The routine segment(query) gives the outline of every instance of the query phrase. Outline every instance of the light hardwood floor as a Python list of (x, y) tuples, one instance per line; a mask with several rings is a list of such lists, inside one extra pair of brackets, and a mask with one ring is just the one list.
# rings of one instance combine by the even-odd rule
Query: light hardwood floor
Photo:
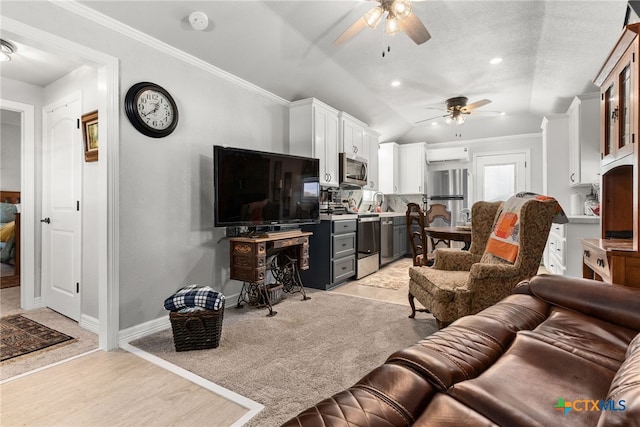
[(131, 353), (119, 350), (111, 352), (99, 351), (6, 383), (0, 386), (1, 400), (0, 426), (186, 426), (231, 426), (247, 413), (247, 409), (143, 359)]

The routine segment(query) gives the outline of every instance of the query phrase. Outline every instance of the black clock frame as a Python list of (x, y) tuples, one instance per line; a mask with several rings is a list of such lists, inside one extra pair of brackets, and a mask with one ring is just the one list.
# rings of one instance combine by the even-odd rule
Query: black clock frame
[[(174, 131), (177, 125), (179, 116), (177, 106), (172, 96), (163, 88), (155, 83), (147, 82), (140, 82), (132, 86), (128, 91), (125, 97), (124, 105), (126, 114), (130, 122), (138, 131), (147, 136), (155, 138), (159, 138), (166, 137)], [(153, 90), (162, 93), (170, 103), (174, 113), (174, 118), (170, 126), (165, 129), (160, 130), (151, 128), (147, 124), (143, 122), (138, 114), (137, 105), (138, 96), (145, 90)]]

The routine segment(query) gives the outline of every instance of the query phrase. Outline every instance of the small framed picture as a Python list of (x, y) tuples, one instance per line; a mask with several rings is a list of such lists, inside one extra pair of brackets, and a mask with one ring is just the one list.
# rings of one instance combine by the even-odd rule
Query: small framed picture
[(98, 149), (99, 145), (98, 134), (98, 111), (93, 111), (93, 112), (82, 115), (83, 134), (85, 150), (85, 162), (93, 162), (98, 160)]

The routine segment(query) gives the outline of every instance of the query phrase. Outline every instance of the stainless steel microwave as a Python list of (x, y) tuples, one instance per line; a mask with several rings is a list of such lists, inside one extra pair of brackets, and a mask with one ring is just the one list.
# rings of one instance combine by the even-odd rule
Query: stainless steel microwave
[(345, 184), (359, 186), (366, 186), (368, 182), (368, 169), (366, 160), (359, 158), (350, 157), (345, 153), (339, 153), (339, 161), (340, 183)]

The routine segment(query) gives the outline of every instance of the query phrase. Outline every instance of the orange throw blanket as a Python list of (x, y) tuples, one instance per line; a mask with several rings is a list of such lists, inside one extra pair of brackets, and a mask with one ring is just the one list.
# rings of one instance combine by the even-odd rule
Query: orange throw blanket
[[(488, 241), (486, 251), (496, 256), (509, 262), (514, 263), (517, 257), (519, 250), (520, 212), (523, 205), (531, 199), (542, 200), (553, 200), (554, 198), (547, 196), (530, 193), (518, 193), (507, 200), (504, 204), (502, 212), (496, 223)], [(569, 221), (561, 208), (558, 204), (558, 211), (552, 222), (559, 223), (565, 223)]]

